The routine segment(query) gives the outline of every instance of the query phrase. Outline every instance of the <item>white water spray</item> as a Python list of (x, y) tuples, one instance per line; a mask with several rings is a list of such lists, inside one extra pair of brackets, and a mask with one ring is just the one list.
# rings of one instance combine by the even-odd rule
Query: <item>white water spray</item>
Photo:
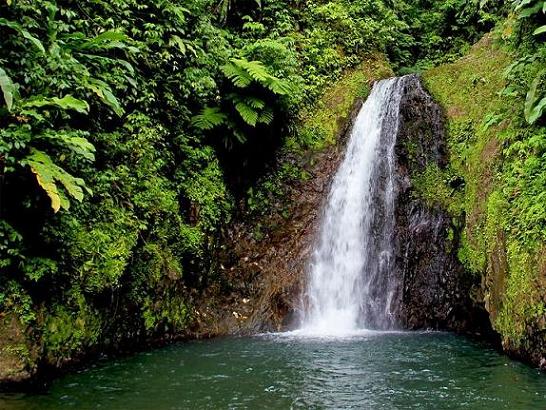
[(406, 77), (384, 80), (375, 84), (369, 97), (358, 114), (351, 133), (345, 156), (333, 180), (323, 214), (321, 227), (310, 265), (307, 288), (304, 296), (302, 325), (298, 332), (317, 336), (354, 334), (362, 329), (393, 329), (396, 323), (395, 310), (398, 304), (398, 284), (391, 277), (394, 252), (393, 239), (395, 224), (395, 165), (394, 150), (398, 128), (400, 104)]

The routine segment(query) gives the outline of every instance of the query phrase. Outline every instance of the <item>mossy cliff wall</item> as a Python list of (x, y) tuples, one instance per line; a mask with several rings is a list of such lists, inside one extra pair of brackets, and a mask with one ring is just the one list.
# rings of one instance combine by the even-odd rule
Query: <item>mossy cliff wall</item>
[(428, 166), (415, 178), (418, 195), (430, 203), (448, 209), (455, 224), (461, 227), (461, 243), (457, 255), (469, 274), (482, 285), (471, 296), (486, 307), (493, 329), (500, 335), (505, 352), (542, 367), (546, 361), (546, 245), (545, 203), (544, 198), (546, 165), (544, 161), (544, 128), (527, 126), (523, 118), (523, 101), (513, 99), (505, 82), (507, 68), (515, 61), (503, 39), (508, 30), (497, 32), (486, 36), (458, 61), (432, 69), (424, 74), (424, 84), (443, 108), (447, 119), (447, 148), (449, 152), (449, 163), (443, 168)]
[(450, 215), (449, 210), (437, 202), (429, 201), (420, 194), (420, 176), (427, 170), (433, 169), (442, 172), (447, 169), (450, 157), (447, 148), (447, 136), (444, 116), (440, 107), (425, 90), (418, 75), (405, 76), (397, 129), (396, 160), (396, 223), (394, 235), (396, 254), (393, 270), (400, 285), (399, 323), (409, 329), (445, 329), (482, 334), (490, 330), (483, 307), (471, 297), (472, 290), (479, 287), (479, 279), (468, 274), (457, 255), (461, 240), (461, 223)]

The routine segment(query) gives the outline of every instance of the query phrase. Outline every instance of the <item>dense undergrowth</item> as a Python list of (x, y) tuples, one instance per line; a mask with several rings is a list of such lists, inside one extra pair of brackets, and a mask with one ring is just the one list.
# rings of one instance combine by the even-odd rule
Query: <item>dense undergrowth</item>
[[(221, 279), (210, 256), (222, 230), (235, 217), (264, 215), (283, 194), (283, 184), (289, 179), (307, 178), (301, 159), (335, 141), (336, 126), (331, 123), (336, 110), (347, 111), (355, 98), (366, 96), (366, 62), (387, 60), (399, 72), (415, 71), (459, 57), (510, 9), (502, 3), (470, 0), (431, 1), (349, 0), (318, 1), (147, 1), (119, 0), (103, 2), (4, 0), (0, 2), (0, 274), (0, 319), (7, 328), (15, 321), (28, 331), (4, 352), (20, 357), (29, 370), (40, 357), (55, 365), (88, 348), (183, 333), (189, 328), (193, 301), (202, 290)], [(525, 136), (506, 137), (512, 148), (508, 183), (490, 196), (491, 213), (516, 212), (520, 222), (503, 228), (516, 230), (517, 244), (530, 245), (518, 257), (539, 257), (536, 244), (543, 240), (538, 202), (543, 190), (538, 176), (542, 146), (534, 124)], [(532, 39), (531, 24), (520, 24), (523, 63), (513, 66), (510, 93), (525, 94), (531, 83), (536, 91), (525, 111), (528, 120), (540, 116), (542, 82), (532, 81), (545, 53)], [(512, 112), (495, 108), (468, 117), (487, 133), (499, 127)], [(327, 87), (343, 77), (352, 96), (337, 104), (335, 95), (321, 99), (334, 107), (314, 106)], [(474, 270), (484, 266), (483, 239), (481, 248), (466, 247), (462, 254)], [(508, 104), (523, 125), (523, 106)], [(467, 72), (472, 84), (480, 84), (483, 75)], [(480, 230), (491, 233), (492, 225), (477, 225)], [(510, 323), (507, 315), (501, 313), (499, 323)], [(505, 188), (518, 195), (506, 198)], [(382, 72), (388, 72), (387, 63), (380, 63)], [(285, 152), (281, 164), (274, 159)], [(517, 288), (510, 297), (518, 301)], [(498, 73), (498, 65), (486, 69)], [(482, 191), (477, 182), (475, 196)], [(522, 155), (529, 148), (534, 155)], [(452, 172), (466, 175), (461, 168)], [(350, 69), (353, 75), (342, 77)]]

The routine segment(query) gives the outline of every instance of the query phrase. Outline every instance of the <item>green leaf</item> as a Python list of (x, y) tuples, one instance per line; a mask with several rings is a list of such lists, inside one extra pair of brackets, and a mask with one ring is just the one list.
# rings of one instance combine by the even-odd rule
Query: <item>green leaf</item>
[(231, 80), (236, 87), (243, 88), (248, 87), (252, 82), (252, 77), (241, 67), (234, 64), (227, 64), (222, 67), (223, 74)]
[(262, 100), (258, 98), (254, 97), (246, 97), (244, 100), (245, 103), (258, 110), (260, 110), (264, 108), (265, 106), (265, 102)]
[(262, 123), (268, 125), (273, 121), (274, 117), (273, 112), (270, 108), (265, 108), (260, 114), (258, 120), (259, 123)]
[(267, 80), (271, 77), (262, 62), (258, 61), (249, 61), (242, 59), (233, 59), (232, 61), (237, 65), (246, 70), (255, 81), (262, 83)]
[(527, 94), (525, 103), (524, 112), (525, 118), (529, 124), (533, 124), (541, 117), (543, 112), (546, 105), (546, 97), (537, 103), (540, 97), (537, 92), (538, 88), (541, 82), (542, 74), (541, 72), (533, 81), (529, 90)]
[(22, 104), (23, 108), (33, 107), (56, 106), (64, 110), (73, 110), (83, 114), (87, 114), (89, 110), (89, 106), (87, 102), (76, 98), (71, 95), (67, 95), (62, 98), (55, 97), (51, 98), (40, 98), (40, 97), (27, 101)]
[(200, 114), (193, 117), (191, 121), (193, 126), (199, 129), (204, 130), (208, 130), (212, 129), (217, 126), (224, 124), (227, 119), (227, 116), (221, 112), (219, 108), (215, 107), (205, 107)]
[(120, 117), (124, 114), (124, 110), (119, 102), (112, 92), (110, 88), (106, 88), (103, 90), (104, 96), (104, 102)]
[(534, 1), (535, 0), (518, 0), (514, 2), (516, 3), (516, 5), (515, 10), (517, 11)]
[(538, 3), (533, 6), (526, 8), (521, 11), (519, 15), (519, 18), (527, 18), (535, 14), (536, 14), (542, 9), (542, 5), (539, 3)]
[(546, 25), (544, 25), (536, 29), (533, 33), (533, 35), (539, 35), (546, 32)]
[(123, 115), (124, 111), (119, 102), (112, 92), (111, 88), (108, 84), (101, 80), (95, 79), (88, 79), (83, 85), (93, 91), (101, 100), (103, 102), (111, 108), (117, 115), (121, 117)]
[(533, 107), (529, 115), (528, 121), (530, 124), (534, 124), (543, 114), (546, 107), (546, 97), (544, 97)]
[(13, 105), (14, 95), (16, 91), (16, 87), (10, 78), (2, 68), (0, 68), (0, 88), (2, 91), (3, 95), (8, 111), (10, 111)]
[(126, 42), (131, 39), (126, 35), (122, 33), (114, 31), (106, 31), (87, 41), (86, 41), (77, 47), (80, 50), (95, 49), (110, 49), (115, 48), (122, 49), (127, 47)]
[(76, 135), (75, 136), (73, 131), (65, 131), (51, 130), (43, 134), (43, 138), (46, 138), (59, 145), (68, 149), (77, 155), (89, 161), (94, 161), (96, 149), (86, 138)]
[(169, 42), (170, 47), (171, 46), (175, 46), (180, 50), (181, 54), (185, 55), (187, 51), (187, 48), (185, 42), (179, 36), (175, 35), (174, 34)]
[(59, 189), (58, 182), (62, 187), (71, 197), (81, 202), (84, 196), (83, 189), (85, 185), (84, 181), (80, 178), (75, 178), (53, 162), (49, 155), (39, 150), (32, 149), (30, 154), (20, 162), (24, 165), (28, 165), (35, 175), (38, 184), (46, 193), (50, 199), (52, 208), (55, 213), (62, 209), (68, 210), (70, 205), (67, 196)]

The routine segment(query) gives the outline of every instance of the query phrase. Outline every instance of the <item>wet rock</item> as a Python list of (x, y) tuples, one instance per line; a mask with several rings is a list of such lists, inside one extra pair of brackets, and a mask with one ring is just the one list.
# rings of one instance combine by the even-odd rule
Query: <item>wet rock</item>
[(418, 76), (412, 76), (406, 83), (406, 89), (400, 105), (400, 119), (396, 149), (397, 164), (396, 247), (396, 274), (402, 284), (401, 303), (398, 314), (400, 322), (406, 327), (412, 329), (428, 328), (478, 332), (490, 332), (489, 320), (482, 304), (471, 298), (473, 288), (479, 288), (480, 282), (464, 269), (457, 256), (461, 231), (447, 210), (438, 205), (430, 205), (416, 195), (411, 178), (433, 164), (441, 169), (447, 167), (448, 161), (443, 113), (440, 108), (423, 88)]

